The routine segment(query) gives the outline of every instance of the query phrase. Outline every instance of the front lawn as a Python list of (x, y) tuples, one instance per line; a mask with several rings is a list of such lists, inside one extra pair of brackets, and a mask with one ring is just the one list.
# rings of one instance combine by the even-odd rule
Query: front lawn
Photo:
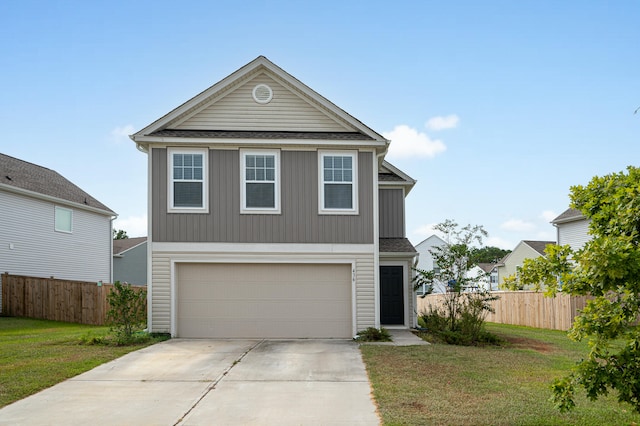
[(104, 327), (22, 318), (0, 317), (0, 407), (4, 406), (116, 358), (154, 343), (159, 340), (128, 346), (112, 346), (97, 344), (81, 344), (81, 342), (105, 336), (109, 331), (108, 327)]
[(373, 388), (373, 392), (385, 425), (618, 425), (640, 423), (640, 415), (633, 413), (630, 406), (620, 404), (613, 398), (601, 399), (594, 403), (587, 401), (582, 393), (576, 400), (577, 408), (569, 414), (560, 414), (550, 401), (550, 385), (554, 379), (563, 376), (588, 350), (587, 344), (572, 342), (563, 332), (497, 324), (487, 324), (487, 330), (510, 342), (507, 346), (468, 347), (441, 344), (402, 347), (365, 345), (361, 349)]

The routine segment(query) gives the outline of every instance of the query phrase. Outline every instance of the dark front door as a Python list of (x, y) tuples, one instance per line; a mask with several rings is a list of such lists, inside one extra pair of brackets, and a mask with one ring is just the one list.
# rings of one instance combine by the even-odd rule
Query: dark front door
[(404, 325), (403, 273), (403, 266), (380, 266), (380, 320), (382, 325)]

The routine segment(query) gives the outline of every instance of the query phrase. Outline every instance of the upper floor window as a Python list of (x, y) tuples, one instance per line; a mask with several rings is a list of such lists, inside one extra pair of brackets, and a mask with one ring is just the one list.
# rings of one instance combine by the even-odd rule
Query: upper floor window
[(319, 193), (319, 199), (320, 213), (329, 214), (357, 214), (358, 210), (357, 199), (358, 188), (357, 181), (357, 152), (351, 151), (342, 151), (338, 152), (319, 152), (319, 180), (320, 184)]
[(207, 188), (207, 151), (204, 149), (169, 149), (169, 181), (168, 185), (169, 191), (169, 195), (168, 212), (194, 212), (205, 213), (208, 211)]
[(280, 213), (280, 164), (279, 151), (264, 150), (254, 151), (243, 151), (241, 153), (241, 212), (246, 213)]
[(71, 209), (55, 206), (55, 231), (68, 233), (72, 233), (73, 217), (73, 212)]

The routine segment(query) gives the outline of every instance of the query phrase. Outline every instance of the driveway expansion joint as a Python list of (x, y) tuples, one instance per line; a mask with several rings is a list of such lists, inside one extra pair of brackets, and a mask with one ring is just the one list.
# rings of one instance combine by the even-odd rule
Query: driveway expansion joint
[(230, 366), (223, 371), (214, 381), (212, 381), (210, 386), (208, 386), (202, 394), (182, 416), (173, 424), (176, 426), (183, 422), (184, 420), (210, 392), (214, 390), (219, 382), (250, 352), (266, 340), (262, 339), (248, 349), (232, 362)]

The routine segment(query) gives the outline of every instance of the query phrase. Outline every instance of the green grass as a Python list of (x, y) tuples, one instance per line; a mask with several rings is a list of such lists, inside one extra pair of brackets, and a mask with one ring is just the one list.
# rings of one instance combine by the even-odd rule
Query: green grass
[(161, 339), (156, 338), (146, 342), (128, 346), (119, 346), (100, 344), (81, 344), (86, 341), (103, 339), (108, 333), (108, 327), (104, 327), (22, 318), (0, 317), (0, 407), (4, 406), (123, 355), (154, 343)]
[(442, 344), (402, 347), (366, 345), (361, 348), (381, 416), (385, 425), (620, 425), (640, 423), (640, 415), (634, 413), (629, 405), (620, 404), (612, 397), (591, 402), (580, 393), (576, 399), (577, 408), (569, 414), (560, 414), (549, 400), (551, 396), (550, 385), (555, 378), (561, 377), (588, 352), (588, 344), (572, 342), (563, 332), (487, 323), (487, 330), (510, 342), (503, 346), (465, 347)]

